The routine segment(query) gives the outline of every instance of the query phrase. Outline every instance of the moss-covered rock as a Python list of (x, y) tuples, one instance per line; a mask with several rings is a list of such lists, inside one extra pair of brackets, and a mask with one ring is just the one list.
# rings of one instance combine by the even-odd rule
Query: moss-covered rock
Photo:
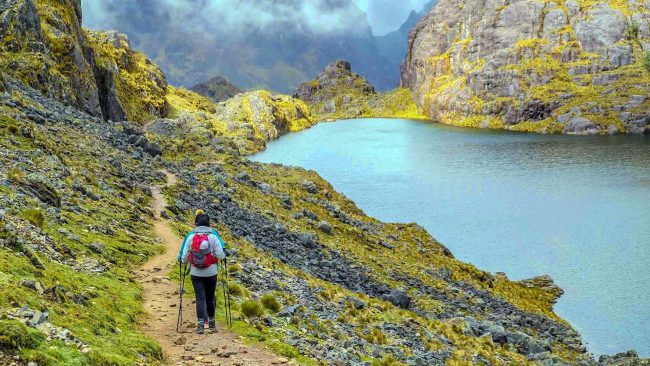
[(293, 94), (294, 98), (300, 99), (308, 103), (319, 121), (352, 118), (368, 118), (372, 117), (421, 119), (426, 118), (419, 113), (409, 90), (401, 88), (385, 93), (377, 93), (372, 85), (361, 76), (352, 72), (350, 63), (346, 61), (337, 61), (327, 66), (314, 80), (301, 84)]
[(168, 85), (164, 74), (161, 69), (141, 53), (132, 50), (127, 36), (113, 31), (104, 32), (88, 31), (88, 38), (92, 47), (95, 51), (95, 59), (97, 64), (103, 68), (109, 70), (114, 77), (114, 82), (117, 98), (129, 121), (145, 122), (157, 118), (164, 117), (168, 114), (169, 106), (166, 98)]
[[(650, 1), (600, 1), (570, 0), (550, 1), (528, 0), (482, 2), (471, 0), (443, 0), (412, 30), (405, 62), (402, 71), (402, 84), (412, 90), (419, 106), (430, 117), (444, 123), (470, 127), (497, 128), (548, 133), (643, 133), (650, 122), (650, 72), (643, 67), (643, 52), (650, 48)], [(594, 129), (574, 128), (585, 124), (567, 123), (574, 117), (585, 119), (594, 125)]]

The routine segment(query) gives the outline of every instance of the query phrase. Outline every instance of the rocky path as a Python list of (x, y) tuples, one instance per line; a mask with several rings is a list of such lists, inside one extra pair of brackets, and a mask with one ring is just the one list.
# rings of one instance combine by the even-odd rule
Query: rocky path
[[(154, 201), (152, 205), (156, 219), (154, 228), (156, 234), (165, 246), (166, 252), (153, 258), (135, 273), (144, 290), (144, 302), (148, 317), (146, 324), (142, 328), (144, 332), (159, 342), (165, 353), (168, 365), (259, 365), (263, 366), (270, 365), (292, 364), (289, 360), (279, 357), (266, 348), (244, 344), (240, 337), (227, 329), (224, 325), (220, 325), (217, 334), (195, 335), (195, 310), (192, 298), (185, 297), (183, 308), (183, 324), (179, 333), (175, 331), (178, 311), (178, 284), (171, 281), (168, 276), (171, 270), (177, 270), (176, 261), (177, 254), (180, 249), (181, 240), (161, 218), (160, 214), (166, 203), (159, 186), (152, 189)], [(168, 186), (176, 183), (176, 177), (172, 174), (166, 172)], [(192, 286), (188, 277), (187, 285)]]

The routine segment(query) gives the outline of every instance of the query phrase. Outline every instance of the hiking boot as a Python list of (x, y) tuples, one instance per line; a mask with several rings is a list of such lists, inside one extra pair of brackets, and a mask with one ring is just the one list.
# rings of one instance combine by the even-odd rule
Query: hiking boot
[(214, 318), (210, 319), (209, 318), (208, 327), (208, 332), (211, 333), (216, 333), (217, 331), (216, 326), (216, 322)]
[(197, 330), (196, 333), (199, 334), (204, 334), (204, 330), (205, 324), (202, 320), (201, 322), (199, 322), (197, 326)]

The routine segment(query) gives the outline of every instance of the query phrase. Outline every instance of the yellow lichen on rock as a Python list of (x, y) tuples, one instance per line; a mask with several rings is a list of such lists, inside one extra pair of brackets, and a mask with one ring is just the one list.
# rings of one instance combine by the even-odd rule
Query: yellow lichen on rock
[(119, 99), (128, 119), (132, 121), (143, 122), (167, 115), (169, 107), (166, 97), (168, 86), (164, 74), (161, 69), (140, 52), (132, 51), (127, 36), (114, 32), (104, 32), (86, 31), (91, 45), (95, 51), (95, 59), (96, 63), (114, 72), (116, 76), (114, 81)]
[(581, 134), (644, 133), (650, 123), (650, 76), (644, 65), (644, 52), (650, 52), (650, 1), (611, 0), (511, 1), (505, 6), (494, 3), (483, 3), (472, 0), (443, 0), (411, 33), (406, 60), (402, 71), (402, 84), (410, 88), (423, 112), (433, 119), (457, 125), (487, 127), (480, 116), (494, 116), (502, 121), (491, 125), (514, 130)]

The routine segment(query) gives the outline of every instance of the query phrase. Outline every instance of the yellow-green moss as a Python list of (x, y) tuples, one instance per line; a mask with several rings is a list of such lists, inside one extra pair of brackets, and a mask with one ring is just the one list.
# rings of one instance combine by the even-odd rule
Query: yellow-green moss
[(117, 70), (115, 83), (119, 100), (130, 121), (145, 122), (155, 118), (167, 116), (169, 107), (167, 99), (167, 85), (164, 74), (155, 64), (146, 58), (142, 53), (131, 50), (124, 37), (118, 36), (119, 48), (109, 40), (109, 33), (88, 31), (87, 33), (89, 41), (95, 52), (97, 64), (107, 68)]

